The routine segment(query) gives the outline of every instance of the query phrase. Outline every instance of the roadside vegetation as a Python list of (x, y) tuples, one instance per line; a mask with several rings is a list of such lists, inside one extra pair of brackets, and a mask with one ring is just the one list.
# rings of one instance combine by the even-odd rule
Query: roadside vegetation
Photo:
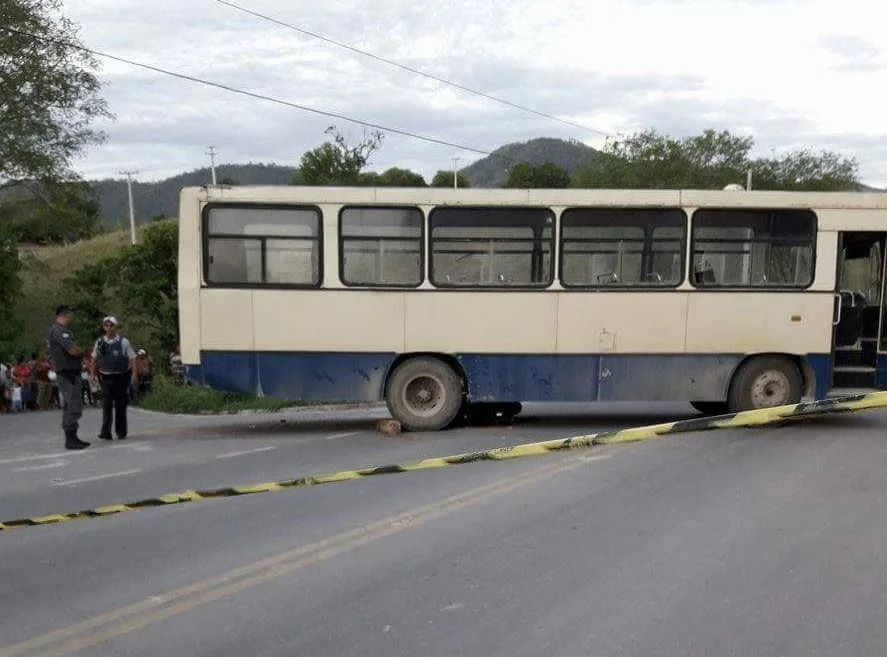
[(213, 414), (236, 413), (246, 411), (266, 411), (271, 412), (293, 407), (307, 405), (304, 403), (290, 402), (267, 398), (257, 398), (252, 396), (218, 392), (205, 387), (184, 385), (177, 382), (165, 375), (155, 377), (153, 391), (140, 401), (139, 407), (148, 410), (168, 413), (185, 414)]

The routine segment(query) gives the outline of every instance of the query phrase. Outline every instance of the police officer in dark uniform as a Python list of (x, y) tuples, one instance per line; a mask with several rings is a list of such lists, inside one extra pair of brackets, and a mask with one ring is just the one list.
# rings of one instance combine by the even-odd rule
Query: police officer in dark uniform
[(87, 448), (91, 443), (80, 440), (77, 436), (83, 403), (81, 365), (83, 353), (82, 349), (76, 346), (70, 325), (74, 313), (67, 305), (57, 307), (55, 324), (49, 329), (46, 338), (47, 350), (54, 364), (62, 409), (62, 425), (65, 435), (65, 448), (75, 450)]
[(93, 349), (93, 377), (97, 372), (100, 377), (102, 390), (103, 422), (99, 437), (104, 440), (112, 440), (111, 432), (112, 418), (118, 440), (125, 440), (128, 432), (127, 421), (127, 406), (129, 399), (130, 383), (135, 384), (137, 375), (134, 366), (137, 356), (128, 339), (117, 333), (117, 318), (108, 315), (103, 320), (105, 335), (97, 340)]

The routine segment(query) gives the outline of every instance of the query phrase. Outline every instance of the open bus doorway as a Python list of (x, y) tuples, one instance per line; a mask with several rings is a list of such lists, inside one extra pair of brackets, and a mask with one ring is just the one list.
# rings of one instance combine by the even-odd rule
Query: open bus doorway
[(831, 378), (831, 389), (846, 392), (852, 390), (869, 390), (878, 388), (878, 354), (887, 344), (883, 344), (881, 324), (883, 301), (885, 244), (887, 233), (879, 232), (842, 232), (840, 236), (834, 318)]

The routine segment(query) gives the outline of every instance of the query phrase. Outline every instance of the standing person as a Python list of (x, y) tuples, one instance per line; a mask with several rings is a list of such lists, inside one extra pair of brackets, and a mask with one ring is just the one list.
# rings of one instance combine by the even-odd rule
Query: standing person
[(137, 353), (138, 358), (137, 362), (138, 368), (138, 380), (137, 399), (141, 400), (144, 397), (151, 391), (154, 374), (154, 363), (152, 358), (147, 353), (145, 349), (139, 349)]
[(113, 415), (116, 436), (120, 440), (126, 439), (128, 431), (126, 409), (128, 402), (130, 383), (137, 385), (135, 369), (136, 355), (128, 339), (117, 333), (117, 321), (115, 317), (109, 316), (103, 319), (104, 336), (97, 340), (92, 352), (93, 368), (93, 376), (97, 371), (101, 381), (103, 416), (103, 422), (99, 438), (105, 440), (112, 440), (111, 427)]
[(57, 307), (55, 324), (49, 329), (46, 339), (47, 348), (54, 365), (62, 410), (62, 424), (65, 434), (65, 448), (74, 450), (87, 448), (90, 443), (78, 439), (79, 420), (82, 415), (82, 380), (80, 374), (83, 350), (76, 346), (70, 323), (73, 317), (73, 311), (66, 305)]
[(28, 406), (29, 410), (37, 410), (38, 406), (38, 389), (37, 372), (38, 354), (35, 352), (31, 354), (31, 358), (28, 363), (29, 371), (28, 383), (29, 395), (29, 402)]
[(38, 386), (37, 403), (38, 410), (44, 411), (49, 410), (52, 391), (52, 382), (49, 376), (51, 369), (51, 365), (49, 360), (45, 354), (41, 354), (38, 359), (35, 366), (35, 378)]

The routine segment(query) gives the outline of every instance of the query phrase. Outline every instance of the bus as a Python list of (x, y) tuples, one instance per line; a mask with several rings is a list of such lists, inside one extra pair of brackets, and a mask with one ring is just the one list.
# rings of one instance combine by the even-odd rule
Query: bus
[(188, 381), (215, 389), (292, 400), (326, 402), (383, 402), (407, 431), (432, 431), (454, 426), (469, 409), (487, 405), (514, 416), (524, 402), (683, 401), (707, 415), (770, 407), (852, 391), (887, 388), (887, 325), (883, 313), (887, 195), (876, 193), (824, 193), (715, 190), (559, 190), (206, 186), (183, 189), (180, 196), (179, 289), (181, 356)]

